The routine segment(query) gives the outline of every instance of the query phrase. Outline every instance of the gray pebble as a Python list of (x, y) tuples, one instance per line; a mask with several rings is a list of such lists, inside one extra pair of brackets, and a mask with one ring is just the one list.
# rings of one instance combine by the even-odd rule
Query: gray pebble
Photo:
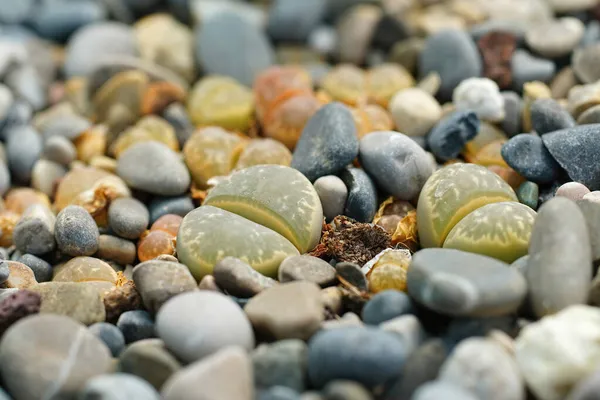
[(314, 0), (299, 2), (295, 0), (277, 0), (269, 7), (269, 16), (267, 28), (267, 32), (274, 40), (291, 41), (305, 41), (313, 30), (318, 26), (325, 14), (327, 3), (321, 0)]
[(0, 22), (7, 24), (18, 24), (23, 22), (27, 20), (31, 14), (35, 11), (36, 7), (36, 0), (25, 0), (17, 2), (14, 2), (10, 0), (4, 0), (0, 2)]
[(378, 206), (378, 200), (376, 186), (367, 173), (363, 169), (351, 167), (349, 167), (340, 172), (340, 177), (348, 189), (348, 196), (344, 211), (344, 215), (361, 222), (371, 222), (376, 214)]
[(437, 125), (435, 125), (427, 137), (427, 143), (433, 154), (438, 158), (444, 161), (455, 159), (463, 149), (467, 142), (471, 140), (477, 135), (480, 125), (479, 119), (474, 112), (464, 111), (458, 111), (441, 120)]
[(105, 344), (110, 350), (113, 357), (118, 357), (125, 348), (125, 339), (120, 329), (114, 325), (109, 323), (104, 322), (100, 322), (92, 325), (88, 328), (92, 333), (105, 343)]
[(148, 228), (149, 220), (149, 213), (145, 205), (135, 198), (131, 198), (126, 197), (114, 200), (109, 207), (108, 214), (108, 222), (111, 230), (119, 236), (128, 239), (137, 239)]
[(53, 250), (56, 246), (55, 239), (55, 224), (56, 218), (48, 208), (39, 204), (34, 204), (25, 210), (15, 227), (13, 233), (13, 241), (17, 249), (21, 250), (25, 253), (30, 253), (34, 255), (43, 255)]
[(216, 285), (221, 289), (234, 296), (244, 298), (249, 298), (278, 283), (274, 279), (264, 276), (242, 260), (232, 257), (225, 257), (214, 265), (213, 274)]
[(593, 20), (588, 22), (585, 28), (585, 31), (581, 40), (578, 46), (582, 48), (592, 45), (600, 40), (600, 22), (596, 20)]
[(17, 261), (22, 263), (28, 266), (34, 272), (35, 278), (38, 283), (47, 282), (52, 280), (53, 272), (53, 268), (49, 263), (42, 259), (34, 255), (30, 254), (22, 254)]
[(556, 191), (555, 196), (559, 196), (566, 197), (574, 201), (577, 201), (583, 199), (585, 195), (591, 192), (586, 186), (578, 182), (567, 182), (560, 186)]
[(42, 150), (42, 140), (40, 134), (34, 130), (31, 126), (22, 126), (11, 129), (6, 143), (6, 147), (8, 162), (12, 177), (15, 181), (23, 183), (28, 183), (31, 178), (31, 174), (34, 164), (40, 157)]
[(4, 84), (0, 84), (0, 121), (4, 121), (14, 103), (14, 96), (10, 89)]
[(365, 275), (362, 271), (359, 265), (349, 262), (340, 262), (335, 265), (336, 272), (339, 276), (348, 282), (362, 291), (368, 291), (368, 281)]
[(502, 146), (501, 153), (502, 157), (511, 168), (530, 181), (540, 184), (549, 183), (557, 179), (561, 171), (560, 165), (556, 161), (540, 137), (534, 134), (525, 133), (514, 136)]
[(523, 276), (526, 276), (526, 271), (528, 263), (529, 255), (526, 255), (521, 257), (515, 261), (511, 264), (511, 268), (513, 268), (520, 272)]
[(369, 391), (362, 385), (356, 382), (343, 380), (337, 380), (329, 383), (323, 390), (326, 400), (373, 400), (373, 397)]
[(38, 159), (34, 165), (31, 174), (31, 186), (52, 198), (54, 194), (57, 184), (60, 180), (67, 172), (66, 168), (60, 164), (44, 159)]
[(427, 383), (421, 386), (414, 394), (411, 400), (438, 400), (442, 399), (447, 400), (479, 400), (479, 398), (457, 385), (443, 381), (432, 381), (434, 382)]
[(3, 283), (7, 281), (9, 277), (10, 273), (9, 266), (8, 268), (8, 263), (7, 263), (3, 261), (1, 262), (0, 263), (0, 283)]
[(600, 200), (594, 199), (587, 196), (577, 202), (586, 222), (588, 229), (591, 247), (592, 247), (592, 260), (595, 262), (600, 260)]
[(423, 326), (417, 317), (411, 314), (399, 316), (379, 324), (379, 327), (385, 331), (393, 333), (402, 339), (408, 355), (409, 354), (416, 350), (423, 342), (427, 338), (427, 334)]
[(281, 386), (275, 386), (265, 390), (259, 391), (258, 396), (255, 398), (258, 400), (301, 400), (299, 393), (290, 388)]
[(70, 164), (74, 159), (75, 161), (77, 155), (75, 147), (71, 141), (65, 137), (61, 136), (54, 136), (47, 138), (44, 144), (42, 155), (45, 159), (52, 161), (65, 166)]
[(554, 99), (538, 99), (533, 102), (530, 109), (531, 115), (531, 121), (533, 129), (540, 135), (559, 130), (573, 127), (576, 125), (575, 121), (568, 111), (564, 108)]
[(116, 236), (101, 234), (98, 239), (98, 249), (96, 255), (96, 257), (106, 260), (115, 262), (123, 266), (134, 263), (136, 256), (136, 247), (134, 243), (128, 240)]
[(175, 214), (183, 217), (188, 213), (192, 211), (195, 207), (190, 196), (184, 195), (183, 196), (171, 197), (157, 197), (152, 200), (148, 206), (148, 209), (150, 213), (150, 223), (154, 223), (160, 217), (167, 214)]
[(157, 195), (168, 196), (180, 195), (186, 191), (190, 184), (190, 176), (187, 168), (177, 153), (161, 143), (153, 141), (148, 141), (135, 144), (123, 152), (118, 159), (117, 173), (127, 184), (133, 188)]
[(332, 175), (328, 175), (318, 178), (314, 183), (314, 187), (320, 198), (326, 220), (330, 221), (337, 216), (343, 214), (348, 194), (348, 190), (343, 182), (339, 177)]
[(126, 343), (130, 343), (145, 339), (153, 338), (156, 337), (154, 322), (148, 312), (143, 310), (125, 311), (119, 318), (116, 325), (123, 333)]
[(274, 386), (280, 386), (287, 387), (300, 392), (305, 391), (306, 372), (306, 368), (308, 353), (308, 347), (303, 341), (296, 339), (289, 339), (267, 344), (263, 344), (257, 347), (251, 354), (254, 371), (254, 379), (256, 387), (263, 388), (268, 388)]
[(165, 108), (161, 116), (173, 127), (180, 146), (182, 148), (193, 133), (195, 129), (192, 123), (185, 107), (180, 103), (173, 103)]
[(133, 375), (121, 373), (101, 375), (88, 380), (76, 399), (81, 400), (123, 400), (127, 399), (160, 400), (160, 395), (148, 382)]
[(377, 325), (381, 323), (411, 312), (413, 311), (413, 306), (411, 301), (407, 294), (398, 290), (385, 290), (373, 296), (366, 304), (362, 311), (362, 319), (366, 324)]
[(389, 131), (387, 132), (375, 132), (365, 136), (360, 142), (360, 162), (365, 170), (377, 183), (383, 189), (395, 197), (402, 200), (411, 200), (417, 197), (426, 181), (434, 171), (433, 165), (429, 156), (424, 150), (409, 137), (401, 133)]
[(10, 173), (8, 167), (4, 161), (0, 161), (0, 196), (5, 196), (3, 195), (7, 192), (11, 185), (11, 178)]
[(505, 117), (501, 124), (502, 130), (510, 137), (514, 136), (522, 132), (521, 128), (522, 120), (522, 110), (523, 106), (521, 97), (517, 93), (510, 91), (505, 91), (500, 93), (504, 99), (504, 103)]
[(60, 0), (49, 3), (42, 3), (41, 6), (36, 8), (36, 12), (33, 16), (31, 23), (32, 28), (39, 34), (46, 39), (62, 42), (78, 29), (86, 25), (103, 20), (106, 16), (106, 12), (102, 4), (92, 1), (62, 1)]
[(10, 70), (4, 79), (5, 83), (13, 92), (16, 96), (27, 101), (32, 106), (34, 110), (41, 110), (47, 106), (47, 95), (45, 86), (38, 72), (32, 64), (25, 64), (21, 66)]
[(44, 124), (42, 128), (42, 135), (47, 140), (55, 136), (61, 136), (71, 140), (77, 139), (78, 137), (92, 126), (90, 120), (82, 116), (75, 114), (57, 114)]
[(55, 237), (58, 248), (62, 253), (75, 257), (78, 256), (89, 256), (97, 252), (98, 246), (99, 230), (93, 218), (86, 209), (80, 206), (72, 205), (61, 210), (57, 216), (55, 226)]
[(600, 43), (596, 43), (586, 47), (580, 48), (573, 53), (571, 61), (572, 66), (577, 77), (582, 83), (586, 84), (593, 83), (600, 79), (600, 74), (595, 66), (596, 66), (600, 57)]
[(163, 385), (171, 375), (181, 368), (181, 364), (165, 347), (164, 343), (158, 339), (144, 339), (136, 342), (126, 347), (124, 351), (120, 354), (118, 367), (119, 371), (135, 375), (143, 379), (152, 385), (156, 390), (160, 390)]
[(25, 101), (17, 98), (8, 111), (8, 113), (1, 123), (1, 130), (0, 132), (2, 140), (7, 141), (9, 136), (15, 128), (19, 128), (27, 125), (30, 123), (33, 113), (32, 107)]
[(511, 62), (511, 69), (513, 81), (512, 85), (515, 91), (521, 91), (524, 84), (528, 82), (535, 81), (549, 82), (556, 72), (556, 67), (553, 62), (545, 59), (535, 57), (526, 51), (518, 48), (514, 53)]
[(308, 255), (302, 255), (298, 256), (290, 256), (283, 260), (279, 267), (278, 274), (278, 280), (283, 283), (293, 281), (307, 281), (315, 283), (322, 287), (326, 287), (335, 284), (336, 280), (336, 269), (327, 262), (319, 258)]

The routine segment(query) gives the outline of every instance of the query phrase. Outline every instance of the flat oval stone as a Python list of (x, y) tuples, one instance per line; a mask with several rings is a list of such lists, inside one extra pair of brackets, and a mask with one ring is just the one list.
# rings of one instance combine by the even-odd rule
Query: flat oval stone
[(295, 246), (285, 238), (274, 231), (256, 223), (232, 213), (212, 206), (202, 206), (191, 212), (183, 219), (177, 238), (177, 252), (179, 260), (187, 266), (197, 280), (212, 272), (215, 264), (223, 258), (229, 256), (241, 259), (266, 276), (275, 277), (279, 266), (285, 257), (299, 254)]
[(522, 275), (507, 264), (486, 256), (450, 249), (425, 249), (416, 253), (410, 266), (407, 279), (408, 293), (416, 300), (434, 311), (451, 316), (494, 316), (508, 314), (517, 310), (521, 304), (527, 292), (527, 284)]
[(159, 337), (163, 340), (170, 351), (183, 361), (190, 363), (206, 357), (226, 347), (237, 346), (250, 351), (254, 346), (254, 334), (250, 323), (241, 308), (227, 296), (215, 292), (205, 291), (200, 291), (182, 294), (171, 299), (163, 305), (156, 317), (156, 326)]
[(328, 222), (339, 215), (343, 214), (348, 194), (348, 190), (343, 181), (338, 177), (334, 175), (327, 175), (316, 180), (313, 185), (321, 201), (322, 206), (325, 218)]
[(46, 3), (42, 4), (34, 15), (30, 23), (39, 35), (47, 39), (62, 42), (78, 29), (89, 24), (100, 21), (106, 18), (106, 11), (102, 5), (91, 1), (82, 1), (80, 2), (57, 2), (52, 4)]
[(112, 200), (108, 210), (108, 222), (110, 227), (118, 236), (129, 239), (137, 239), (147, 229), (149, 222), (149, 212), (145, 205), (135, 198), (125, 197)]
[(374, 327), (341, 327), (336, 329), (322, 331), (315, 335), (309, 343), (308, 366), (309, 381), (316, 387), (320, 388), (332, 381), (339, 380), (350, 380), (358, 382), (369, 388), (386, 382), (399, 375), (407, 355), (402, 339), (393, 334)]
[(58, 282), (75, 282), (98, 281), (108, 282), (114, 284), (117, 282), (117, 275), (114, 269), (107, 263), (99, 259), (92, 257), (74, 257), (63, 265), (55, 267), (53, 281)]
[(508, 263), (512, 262), (528, 253), (529, 241), (536, 214), (531, 208), (520, 203), (514, 202), (499, 202), (485, 205), (472, 212), (455, 225), (444, 242), (443, 248), (456, 249), (484, 255), (498, 259)]
[(377, 325), (409, 313), (413, 311), (413, 305), (407, 294), (398, 290), (390, 289), (378, 293), (368, 301), (362, 311), (362, 319), (366, 324)]
[[(4, 335), (0, 344), (0, 370), (7, 389), (13, 398), (28, 400), (56, 397), (71, 397), (81, 389), (90, 378), (109, 372), (111, 360), (109, 349), (84, 326), (65, 316), (51, 315), (36, 315), (21, 320), (12, 326)], [(40, 358), (40, 354), (44, 354), (42, 363)]]
[(538, 99), (533, 102), (530, 109), (532, 128), (540, 135), (559, 130), (573, 127), (576, 125), (575, 121), (569, 112), (564, 108), (554, 99)]
[[(532, 232), (529, 251), (529, 257), (525, 274), (529, 287), (529, 301), (536, 316), (540, 317), (557, 312), (573, 304), (585, 304), (592, 279), (592, 252), (586, 222), (582, 213), (574, 202), (564, 197), (556, 197), (541, 205)], [(565, 265), (571, 266), (565, 269)]]
[(231, 257), (225, 257), (216, 264), (213, 271), (214, 281), (218, 287), (233, 296), (244, 298), (249, 298), (278, 283), (274, 279), (267, 277), (255, 270), (249, 265), (241, 260)]
[(351, 167), (349, 167), (340, 172), (340, 177), (348, 189), (348, 196), (344, 210), (344, 215), (361, 222), (371, 222), (376, 214), (378, 205), (377, 189), (374, 183), (367, 173), (363, 169)]
[(87, 329), (91, 332), (103, 342), (110, 350), (113, 357), (118, 357), (125, 347), (125, 340), (123, 334), (119, 328), (112, 324), (104, 322), (99, 322), (92, 325)]
[(516, 196), (512, 188), (497, 175), (483, 167), (472, 164), (452, 164), (437, 171), (429, 178), (420, 194), (417, 211), (417, 221), (421, 247), (441, 247), (451, 229), (463, 218), (472, 211), (486, 204), (505, 201), (517, 201)]
[(236, 214), (249, 220), (260, 224), (277, 232), (293, 243), (300, 252), (304, 253), (316, 246), (320, 238), (323, 219), (323, 212), (320, 200), (312, 184), (301, 174), (295, 169), (283, 166), (269, 165), (261, 165), (247, 168), (231, 175), (211, 189), (203, 204), (220, 208)]
[(55, 231), (55, 236), (58, 248), (62, 252), (71, 256), (89, 256), (94, 254), (98, 250), (99, 231), (95, 221), (88, 211), (81, 206), (71, 205), (60, 211), (56, 218)]
[(543, 136), (542, 141), (550, 153), (561, 167), (565, 169), (572, 180), (582, 183), (592, 191), (600, 189), (600, 166), (595, 160), (596, 154), (600, 153), (600, 142), (598, 138), (600, 135), (600, 124), (591, 124), (579, 126), (550, 133)]
[(435, 125), (427, 137), (427, 143), (433, 154), (438, 158), (445, 161), (455, 159), (460, 153), (468, 142), (476, 137), (479, 131), (480, 125), (479, 119), (474, 112), (466, 111), (459, 111), (448, 116)]
[(106, 317), (104, 304), (98, 290), (89, 285), (77, 283), (65, 282), (46, 282), (31, 287), (28, 289), (40, 294), (42, 301), (42, 305), (40, 309), (40, 313), (64, 315), (69, 317), (85, 325), (91, 325), (98, 322), (103, 322)]
[(137, 376), (143, 379), (152, 385), (156, 390), (160, 390), (163, 385), (170, 376), (181, 368), (180, 362), (166, 349), (163, 341), (159, 339), (144, 339), (131, 344), (120, 354), (118, 366), (119, 371)]
[(322, 287), (330, 286), (336, 282), (336, 270), (327, 262), (319, 258), (307, 255), (295, 256), (286, 258), (280, 265), (278, 273), (278, 279), (280, 282), (301, 281), (306, 281), (315, 283)]
[(196, 33), (196, 54), (197, 60), (206, 74), (213, 74), (230, 76), (247, 86), (251, 86), (257, 74), (274, 63), (274, 52), (264, 33), (243, 18), (231, 12), (223, 12), (209, 19), (202, 24)]
[(389, 104), (389, 110), (395, 124), (397, 130), (411, 137), (421, 137), (426, 135), (442, 116), (442, 108), (435, 98), (430, 94), (419, 88), (409, 88), (398, 91), (392, 98)]
[(426, 181), (434, 171), (434, 166), (429, 155), (409, 137), (397, 132), (391, 131), (387, 132), (372, 132), (360, 140), (360, 163), (366, 171), (377, 183), (383, 189), (395, 197), (402, 200), (411, 200), (417, 197)]
[(501, 151), (502, 157), (511, 168), (524, 177), (529, 180), (540, 184), (552, 182), (557, 178), (561, 171), (561, 167), (556, 161), (545, 145), (543, 139), (536, 135), (527, 133), (516, 135), (503, 145)]
[(190, 175), (185, 165), (177, 154), (165, 145), (154, 141), (135, 144), (122, 153), (118, 160), (117, 173), (127, 184), (133, 188), (159, 195), (168, 196), (180, 195), (186, 191), (190, 184)]
[[(49, 263), (42, 259), (38, 257), (31, 254), (23, 254), (17, 261), (29, 267), (33, 271), (35, 278), (36, 282), (46, 282), (52, 280), (52, 267)], [(0, 265), (0, 271), (4, 270), (3, 269), (4, 263)], [(0, 272), (0, 283), (3, 277), (2, 272)], [(8, 280), (8, 269), (6, 276)]]
[(323, 176), (337, 173), (352, 161), (358, 155), (359, 145), (354, 121), (350, 110), (343, 104), (335, 102), (324, 106), (312, 116), (304, 128), (293, 153), (291, 167), (300, 171), (312, 182)]
[(21, 126), (11, 130), (6, 143), (6, 149), (9, 169), (13, 180), (23, 183), (29, 182), (33, 168), (37, 160), (40, 156), (43, 148), (42, 139), (39, 133), (29, 126)]

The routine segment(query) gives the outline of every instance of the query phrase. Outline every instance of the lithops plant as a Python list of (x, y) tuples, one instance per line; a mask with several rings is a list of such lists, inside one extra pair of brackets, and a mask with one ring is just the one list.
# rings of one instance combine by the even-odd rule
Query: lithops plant
[(258, 138), (251, 140), (241, 153), (234, 170), (241, 170), (254, 165), (265, 165), (269, 164), (289, 166), (292, 159), (292, 155), (289, 149), (281, 143), (275, 140), (267, 138)]
[(409, 249), (385, 249), (361, 268), (369, 283), (369, 292), (376, 293), (389, 289), (393, 289), (406, 291), (406, 279), (409, 266), (412, 259)]
[(417, 212), (417, 221), (421, 247), (442, 247), (448, 235), (457, 223), (473, 211), (487, 204), (510, 201), (517, 201), (516, 195), (512, 188), (497, 175), (484, 167), (473, 164), (460, 163), (445, 166), (434, 173), (425, 184), (419, 196)]
[(532, 229), (536, 214), (531, 208), (523, 204), (515, 202), (499, 202), (486, 205), (477, 209), (466, 216), (454, 226), (444, 241), (443, 247), (456, 249), (486, 255), (510, 263), (527, 254)]
[(306, 252), (316, 246), (320, 238), (323, 219), (323, 213), (319, 197), (310, 182), (298, 171), (288, 167), (275, 165), (259, 165), (235, 172), (211, 189), (203, 205), (185, 216), (177, 235), (177, 253), (180, 260), (189, 267), (194, 276), (199, 279), (212, 272), (215, 263), (227, 256), (240, 258), (265, 275), (276, 277), (279, 265), (285, 257)]
[(174, 128), (165, 120), (155, 115), (149, 115), (140, 119), (134, 126), (127, 129), (119, 135), (112, 145), (111, 152), (117, 158), (128, 148), (134, 144), (146, 141), (157, 141), (162, 143), (174, 151), (179, 151), (179, 143), (176, 136)]

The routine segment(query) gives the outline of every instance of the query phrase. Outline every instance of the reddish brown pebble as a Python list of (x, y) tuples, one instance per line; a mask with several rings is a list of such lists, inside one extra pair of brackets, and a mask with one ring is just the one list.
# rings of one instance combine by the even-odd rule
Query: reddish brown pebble
[(175, 254), (175, 237), (169, 233), (161, 230), (154, 230), (156, 231), (151, 231), (147, 234), (142, 236), (138, 244), (138, 248), (137, 252), (140, 262), (148, 261), (164, 254), (173, 255)]
[(125, 282), (122, 286), (118, 286), (106, 294), (103, 299), (106, 312), (106, 321), (108, 322), (115, 323), (121, 314), (127, 311), (135, 310), (140, 308), (142, 303), (140, 294), (138, 292), (133, 281), (130, 280)]
[(178, 231), (180, 226), (183, 219), (181, 216), (173, 214), (166, 214), (157, 219), (152, 225), (150, 229), (152, 231), (163, 231), (169, 233), (174, 236), (177, 236)]
[(39, 312), (41, 304), (41, 296), (34, 292), (27, 290), (20, 290), (15, 293), (8, 296), (0, 302), (0, 336), (13, 324), (22, 318)]
[(512, 82), (511, 63), (512, 56), (516, 48), (516, 37), (510, 33), (504, 32), (491, 32), (482, 36), (477, 43), (482, 56), (484, 67), (484, 76), (495, 81), (501, 89), (506, 89), (510, 88)]

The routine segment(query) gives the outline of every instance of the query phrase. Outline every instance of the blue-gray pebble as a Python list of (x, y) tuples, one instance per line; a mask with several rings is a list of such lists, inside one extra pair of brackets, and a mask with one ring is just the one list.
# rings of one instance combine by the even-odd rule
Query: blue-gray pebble
[(304, 128), (293, 153), (291, 167), (300, 171), (312, 182), (323, 176), (335, 174), (353, 161), (357, 157), (359, 150), (359, 144), (357, 136), (355, 123), (349, 108), (337, 101), (326, 105), (313, 115)]
[(9, 277), (10, 271), (7, 263), (3, 261), (1, 262), (0, 263), (0, 283), (3, 283), (7, 281)]
[(190, 196), (182, 195), (183, 196), (171, 197), (156, 197), (152, 199), (148, 206), (148, 209), (150, 213), (150, 223), (152, 223), (162, 216), (168, 214), (175, 214), (183, 217), (196, 208), (195, 207)]
[(309, 342), (308, 369), (309, 379), (313, 386), (320, 388), (332, 381), (343, 379), (356, 381), (370, 388), (384, 383), (398, 376), (405, 361), (407, 355), (402, 339), (395, 334), (373, 327), (341, 327), (336, 329), (322, 331), (316, 334)]
[(259, 346), (251, 354), (254, 371), (255, 386), (265, 388), (275, 386), (284, 386), (300, 392), (304, 391), (306, 378), (306, 366), (308, 350), (306, 343), (298, 339), (289, 339), (267, 344), (263, 344)]
[(8, 24), (18, 24), (27, 20), (36, 10), (36, 0), (21, 0), (17, 1), (7, 0), (0, 0), (0, 22)]
[(548, 98), (535, 100), (531, 106), (531, 121), (533, 129), (540, 135), (559, 130), (573, 127), (577, 124), (570, 113), (555, 100)]
[(23, 126), (12, 129), (8, 134), (8, 138), (6, 144), (6, 148), (8, 163), (12, 178), (19, 183), (28, 183), (31, 178), (31, 174), (34, 164), (40, 157), (43, 147), (41, 135), (31, 126)]
[(190, 184), (190, 175), (180, 156), (164, 144), (153, 141), (148, 141), (135, 144), (123, 152), (118, 160), (116, 173), (132, 188), (153, 194), (165, 196), (173, 196), (183, 194), (188, 188)]
[(94, 254), (98, 248), (99, 230), (93, 218), (85, 208), (75, 205), (70, 205), (60, 211), (56, 218), (55, 229), (55, 237), (58, 248), (62, 253), (75, 257), (78, 256), (89, 256)]
[(265, 34), (259, 28), (235, 13), (229, 12), (223, 12), (201, 23), (196, 33), (196, 55), (198, 63), (206, 74), (214, 74), (230, 76), (247, 86), (252, 86), (256, 75), (273, 64), (275, 60), (274, 51)]
[(127, 344), (141, 340), (156, 337), (155, 325), (149, 313), (143, 310), (135, 310), (131, 311), (127, 311), (120, 316), (117, 322), (117, 326), (123, 333)]
[(529, 180), (539, 184), (549, 183), (557, 179), (561, 172), (561, 168), (544, 144), (543, 139), (534, 134), (517, 134), (502, 146), (501, 154), (506, 163), (518, 173)]
[(288, 387), (282, 386), (275, 386), (265, 390), (259, 391), (258, 395), (257, 400), (301, 400), (300, 394), (294, 390)]
[(137, 239), (148, 228), (149, 220), (149, 213), (145, 205), (135, 198), (118, 198), (111, 203), (108, 212), (108, 221), (110, 229), (119, 236), (128, 239)]
[(413, 311), (413, 305), (409, 296), (402, 291), (390, 289), (378, 293), (367, 302), (362, 311), (362, 318), (364, 323), (371, 325), (378, 325), (383, 322), (387, 321), (402, 315), (410, 313)]
[(530, 181), (526, 181), (521, 184), (516, 191), (517, 196), (520, 202), (535, 210), (537, 209), (539, 200), (539, 188), (537, 184)]
[(119, 373), (109, 374), (96, 376), (88, 380), (83, 388), (79, 393), (77, 400), (120, 400), (127, 399), (160, 400), (160, 395), (148, 382), (134, 375)]
[(542, 139), (546, 147), (557, 162), (565, 169), (572, 180), (583, 184), (590, 189), (590, 191), (600, 190), (600, 164), (598, 161), (598, 154), (600, 154), (600, 124), (592, 124), (588, 125), (583, 125), (550, 133), (543, 136)]
[(546, 59), (535, 57), (525, 50), (517, 49), (514, 53), (511, 62), (512, 84), (515, 91), (521, 91), (524, 84), (528, 82), (535, 81), (549, 82), (554, 75), (556, 70), (555, 64), (551, 61)]
[(267, 32), (274, 40), (289, 41), (305, 41), (313, 30), (319, 25), (325, 15), (327, 2), (320, 0), (306, 0), (302, 1), (292, 0), (277, 0), (272, 3), (269, 9)]
[(468, 33), (460, 30), (443, 30), (432, 35), (426, 40), (424, 48), (419, 57), (419, 73), (422, 78), (430, 73), (435, 72), (439, 73), (441, 80), (441, 85), (438, 93), (442, 100), (450, 100), (453, 92), (459, 83), (468, 78), (474, 77), (478, 77), (482, 75), (482, 60), (476, 45)]
[(440, 121), (431, 131), (427, 137), (427, 142), (428, 146), (434, 155), (438, 158), (445, 161), (455, 159), (463, 149), (466, 143), (472, 139), (477, 135), (480, 125), (479, 119), (474, 112), (466, 111), (460, 111), (452, 114)]
[(378, 205), (377, 191), (374, 183), (365, 171), (359, 168), (350, 167), (345, 169), (341, 172), (340, 177), (348, 189), (348, 196), (343, 214), (360, 222), (371, 222), (376, 214)]
[(91, 23), (97, 22), (106, 18), (106, 12), (101, 3), (87, 0), (71, 1), (58, 0), (50, 2), (42, 3), (40, 7), (37, 7), (30, 24), (36, 32), (46, 39), (62, 42), (66, 40), (69, 36), (79, 28)]
[(17, 261), (21, 262), (31, 268), (35, 276), (37, 282), (39, 283), (51, 281), (53, 276), (53, 269), (51, 265), (46, 261), (34, 255), (30, 254), (24, 254), (19, 257)]
[(88, 328), (94, 335), (104, 342), (111, 352), (113, 357), (118, 357), (125, 348), (125, 339), (123, 334), (119, 328), (112, 324), (104, 322), (100, 322), (92, 325)]
[(409, 137), (401, 133), (392, 131), (372, 132), (360, 140), (360, 163), (364, 169), (382, 189), (401, 200), (411, 200), (417, 198), (426, 181), (434, 173), (434, 163), (430, 156), (416, 143)]
[(523, 102), (520, 96), (516, 92), (510, 91), (505, 91), (501, 93), (504, 100), (505, 117), (501, 124), (502, 129), (510, 138), (522, 132), (522, 114)]

